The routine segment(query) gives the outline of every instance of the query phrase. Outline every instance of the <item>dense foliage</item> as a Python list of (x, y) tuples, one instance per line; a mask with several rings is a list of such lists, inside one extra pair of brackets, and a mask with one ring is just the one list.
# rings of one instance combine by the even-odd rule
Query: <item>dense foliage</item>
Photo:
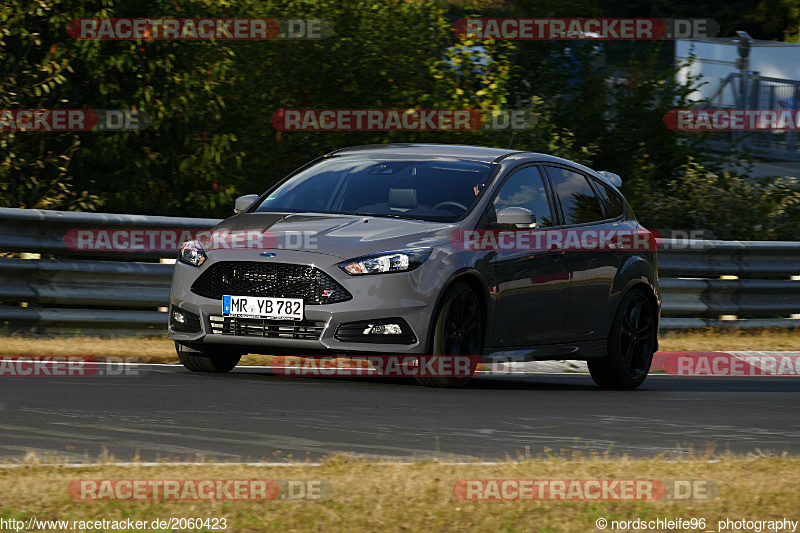
[[(0, 206), (216, 217), (227, 216), (236, 195), (261, 191), (291, 170), (322, 153), (347, 145), (394, 142), (448, 142), (506, 147), (510, 140), (509, 132), (278, 132), (270, 123), (271, 112), (280, 108), (413, 108), (534, 109), (538, 116), (537, 127), (517, 133), (513, 147), (551, 153), (622, 174), (626, 192), (644, 223), (661, 228), (703, 227), (723, 238), (799, 238), (798, 185), (791, 180), (751, 180), (722, 172), (722, 155), (703, 152), (696, 135), (674, 133), (663, 126), (664, 112), (682, 104), (693, 87), (675, 84), (675, 66), (663, 62), (664, 48), (654, 44), (631, 46), (623, 76), (599, 65), (604, 49), (588, 42), (477, 42), (457, 40), (451, 28), (454, 20), (465, 15), (550, 16), (720, 16), (724, 32), (745, 24), (756, 38), (792, 36), (797, 19), (793, 4), (779, 1), (774, 9), (747, 10), (737, 19), (726, 2), (699, 15), (693, 7), (660, 2), (639, 13), (633, 4), (595, 0), (493, 2), (486, 6), (454, 7), (440, 3), (393, 0), (0, 0), (0, 109), (78, 108), (139, 109), (149, 112), (153, 124), (146, 131), (58, 133), (0, 132)], [(80, 17), (168, 17), (202, 17), (322, 18), (333, 22), (334, 36), (320, 41), (78, 41), (67, 36), (66, 23)]]

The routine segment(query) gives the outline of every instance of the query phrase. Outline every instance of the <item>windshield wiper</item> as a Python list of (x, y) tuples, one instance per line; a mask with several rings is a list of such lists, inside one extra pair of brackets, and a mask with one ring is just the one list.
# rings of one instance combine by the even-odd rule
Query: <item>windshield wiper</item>
[(353, 213), (344, 213), (347, 214), (357, 215), (364, 216), (368, 216), (381, 217), (402, 219), (409, 220), (422, 221), (426, 221), (420, 218), (395, 214), (385, 214), (371, 213), (355, 212)]

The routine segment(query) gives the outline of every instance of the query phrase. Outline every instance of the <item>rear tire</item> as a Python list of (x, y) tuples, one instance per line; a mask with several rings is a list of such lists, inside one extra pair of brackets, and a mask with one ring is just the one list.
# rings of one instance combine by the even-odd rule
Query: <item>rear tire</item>
[(641, 291), (634, 290), (626, 294), (619, 306), (608, 337), (608, 349), (606, 357), (587, 360), (589, 371), (596, 384), (602, 388), (634, 390), (645, 381), (651, 365), (656, 339), (656, 323), (655, 310)]
[(243, 354), (220, 348), (213, 348), (205, 346), (201, 347), (192, 347), (176, 342), (175, 345), (177, 354), (184, 367), (193, 372), (214, 373), (226, 373), (235, 368)]
[(433, 376), (419, 375), (414, 377), (419, 384), (430, 387), (451, 388), (460, 388), (466, 386), (471, 380), (477, 367), (477, 358), (482, 350), (484, 330), (484, 320), (478, 298), (470, 286), (462, 282), (456, 282), (446, 291), (435, 319), (431, 355), (426, 359), (433, 359), (431, 366), (435, 368), (442, 367), (437, 362), (437, 358), (451, 358), (455, 356), (472, 356), (468, 371), (468, 376), (463, 377)]

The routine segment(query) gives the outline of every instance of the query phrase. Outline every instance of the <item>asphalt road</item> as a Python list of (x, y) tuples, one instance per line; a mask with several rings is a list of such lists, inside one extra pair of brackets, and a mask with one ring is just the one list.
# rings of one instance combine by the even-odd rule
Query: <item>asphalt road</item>
[(542, 453), (547, 447), (555, 452), (579, 450), (648, 456), (660, 453), (675, 455), (687, 449), (744, 452), (761, 451), (800, 453), (800, 379), (777, 377), (755, 378), (685, 378), (653, 374), (638, 392), (599, 391), (587, 375), (571, 374), (476, 378), (468, 389), (427, 389), (407, 380), (367, 378), (293, 378), (274, 376), (267, 369), (239, 368), (227, 375), (192, 374), (181, 367), (145, 366), (140, 376), (94, 377), (0, 377), (0, 459), (19, 458), (31, 450), (50, 457), (55, 455), (94, 460), (104, 452), (126, 461), (138, 455), (142, 460), (211, 458), (228, 461), (318, 458), (336, 452), (393, 458), (493, 459)]

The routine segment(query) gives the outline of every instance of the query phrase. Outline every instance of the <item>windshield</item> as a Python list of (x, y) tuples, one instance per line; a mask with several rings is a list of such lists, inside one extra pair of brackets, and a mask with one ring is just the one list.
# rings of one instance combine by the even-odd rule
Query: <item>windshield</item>
[(377, 159), (365, 157), (344, 157), (324, 160), (294, 176), (276, 189), (256, 207), (255, 212), (309, 212), (390, 216), (429, 221), (453, 222), (471, 209), (478, 195), (487, 184), (493, 168), (491, 164), (472, 161), (440, 159), (415, 160), (403, 159)]

